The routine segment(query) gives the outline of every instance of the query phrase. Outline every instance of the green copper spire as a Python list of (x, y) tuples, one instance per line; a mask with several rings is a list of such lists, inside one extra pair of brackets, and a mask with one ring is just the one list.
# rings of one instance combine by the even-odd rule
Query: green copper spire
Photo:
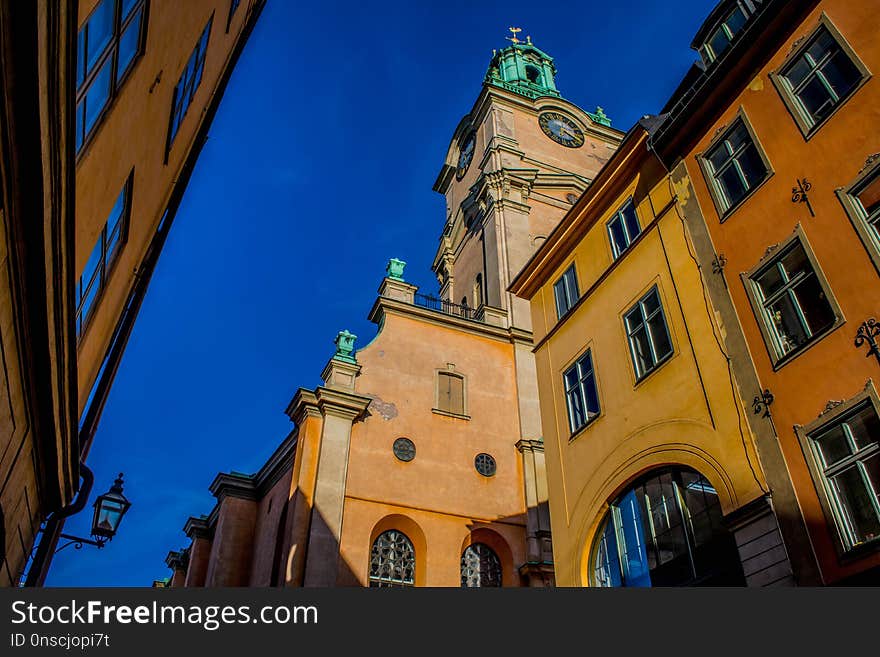
[(354, 355), (354, 344), (357, 336), (351, 333), (347, 330), (343, 330), (338, 333), (334, 342), (336, 348), (336, 352), (333, 359), (351, 363), (357, 363), (356, 359)]
[(513, 36), (507, 37), (513, 44), (494, 53), (484, 82), (530, 98), (536, 98), (544, 96), (561, 97), (555, 85), (556, 70), (552, 58), (532, 44), (530, 35), (526, 37), (526, 42), (522, 42), (517, 36), (521, 28), (509, 28)]

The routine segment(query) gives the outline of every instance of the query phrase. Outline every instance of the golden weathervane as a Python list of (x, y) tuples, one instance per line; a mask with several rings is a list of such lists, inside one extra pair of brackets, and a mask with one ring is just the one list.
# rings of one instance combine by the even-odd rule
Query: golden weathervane
[(512, 36), (505, 38), (516, 44), (521, 43), (517, 36), (523, 29), (516, 27), (509, 27), (508, 29), (512, 34)]

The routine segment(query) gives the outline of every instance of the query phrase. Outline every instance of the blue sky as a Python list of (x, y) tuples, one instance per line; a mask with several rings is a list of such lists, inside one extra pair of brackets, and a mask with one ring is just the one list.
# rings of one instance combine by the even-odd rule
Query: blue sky
[[(389, 256), (406, 260), (406, 279), (433, 293), (437, 286), (430, 267), (444, 219), (444, 200), (431, 189), (457, 124), (476, 99), (493, 50), (506, 46), (507, 26), (516, 25), (557, 62), (557, 85), (564, 97), (592, 112), (600, 104), (616, 127), (626, 131), (642, 114), (658, 112), (694, 58), (689, 41), (714, 4), (713, 0), (684, 0), (674, 4), (638, 0), (601, 3), (494, 1), (308, 3), (270, 0), (233, 74), (156, 271), (113, 388), (88, 461), (96, 476), (94, 495), (106, 491), (118, 470), (126, 474), (125, 492), (133, 504), (116, 538), (104, 549), (65, 550), (56, 557), (46, 583), (51, 586), (144, 586), (170, 574), (163, 561), (168, 551), (188, 544), (182, 528), (187, 516), (210, 512), (214, 499), (206, 489), (218, 471), (255, 472), (292, 427), (283, 410), (297, 388), (317, 386), (337, 331), (347, 327), (366, 345), (376, 332), (366, 319)], [(87, 535), (91, 515), (86, 511), (67, 522), (66, 531)]]

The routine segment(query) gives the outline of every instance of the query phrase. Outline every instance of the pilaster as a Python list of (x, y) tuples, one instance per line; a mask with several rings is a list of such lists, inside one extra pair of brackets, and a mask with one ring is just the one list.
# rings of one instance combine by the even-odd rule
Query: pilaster
[(372, 399), (339, 388), (319, 387), (316, 391), (317, 404), (323, 417), (313, 505), (311, 515), (304, 582), (305, 586), (325, 587), (334, 586), (337, 580), (348, 462), (352, 423), (365, 413)]
[(520, 453), (523, 461), (524, 488), (527, 511), (527, 562), (520, 567), (520, 574), (527, 578), (530, 586), (554, 586), (554, 574), (548, 498), (549, 500), (543, 441), (523, 439), (516, 443), (516, 447)]
[(180, 587), (184, 586), (185, 579), (188, 566), (188, 550), (182, 550), (180, 551), (173, 551), (169, 552), (165, 560), (166, 564), (172, 571), (172, 576), (168, 585), (170, 587)]
[(205, 585), (209, 587), (230, 586), (246, 586), (249, 581), (252, 558), (254, 531), (256, 522), (257, 494), (253, 477), (235, 473), (220, 473), (209, 488), (218, 500), (218, 516), (206, 577)]
[(292, 474), (290, 498), (291, 512), (289, 543), (287, 547), (287, 562), (285, 574), (285, 585), (290, 586), (303, 586), (308, 542), (316, 478), (323, 417), (314, 392), (306, 389), (299, 389), (288, 407), (286, 412), (297, 428), (297, 447)]
[(205, 585), (213, 538), (213, 529), (209, 524), (208, 519), (204, 517), (190, 517), (184, 527), (184, 531), (191, 540), (189, 562), (184, 583), (184, 587), (201, 587)]

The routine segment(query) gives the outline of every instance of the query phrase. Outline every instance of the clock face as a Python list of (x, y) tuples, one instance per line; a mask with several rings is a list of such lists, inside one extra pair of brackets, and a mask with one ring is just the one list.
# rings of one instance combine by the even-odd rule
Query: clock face
[(475, 147), (475, 135), (472, 133), (466, 140), (462, 146), (460, 152), (456, 174), (456, 178), (459, 180), (464, 176), (468, 169), (473, 158)]
[(540, 126), (544, 133), (553, 140), (564, 146), (572, 148), (578, 148), (584, 144), (584, 135), (582, 131), (571, 119), (557, 112), (543, 112), (538, 118)]

